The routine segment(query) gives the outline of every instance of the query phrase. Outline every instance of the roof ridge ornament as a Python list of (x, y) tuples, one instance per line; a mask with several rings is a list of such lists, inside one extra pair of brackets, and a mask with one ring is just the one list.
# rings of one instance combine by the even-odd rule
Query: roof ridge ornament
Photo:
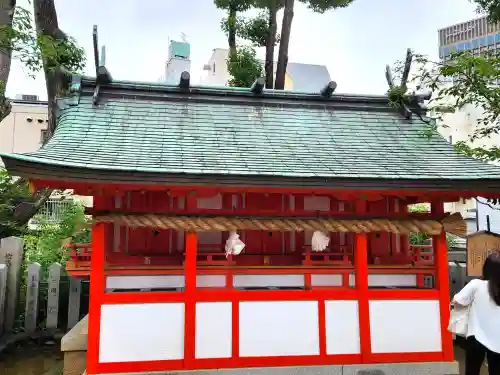
[(106, 49), (104, 45), (102, 46), (101, 51), (101, 55), (99, 54), (98, 33), (97, 25), (93, 25), (93, 40), (94, 60), (96, 72), (96, 86), (94, 91), (93, 100), (93, 104), (96, 105), (98, 104), (99, 97), (101, 85), (106, 85), (112, 82), (112, 78), (110, 73), (105, 65), (106, 59)]
[(395, 85), (393, 76), (389, 64), (386, 65), (386, 70), (385, 74), (386, 78), (389, 88), (388, 92), (389, 100), (393, 100), (395, 105), (397, 105), (399, 111), (406, 119), (410, 120), (412, 116), (412, 113), (404, 99), (407, 91), (407, 85), (413, 57), (412, 51), (408, 47), (401, 77), (401, 81), (399, 85)]
[(255, 80), (250, 89), (252, 93), (257, 94), (262, 94), (265, 86), (265, 79), (262, 77), (260, 77)]
[(179, 84), (178, 86), (182, 89), (189, 89), (190, 87), (190, 73), (187, 71), (183, 71), (180, 76)]
[(411, 120), (414, 113), (417, 116), (419, 120), (429, 125), (433, 126), (433, 120), (426, 116), (424, 102), (431, 99), (433, 93), (431, 92), (416, 94), (415, 92), (407, 94), (408, 89), (407, 85), (414, 55), (412, 51), (409, 47), (406, 53), (406, 57), (404, 62), (401, 77), (400, 85), (395, 85), (390, 66), (386, 64), (386, 70), (385, 74), (389, 89), (387, 93), (389, 101), (389, 105), (398, 109), (401, 114), (408, 120)]
[(331, 81), (326, 84), (320, 92), (321, 96), (325, 98), (331, 98), (337, 87), (337, 83), (335, 81)]

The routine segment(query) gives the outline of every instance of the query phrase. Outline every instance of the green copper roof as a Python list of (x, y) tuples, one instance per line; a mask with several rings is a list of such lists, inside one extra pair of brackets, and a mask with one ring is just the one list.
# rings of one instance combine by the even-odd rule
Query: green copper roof
[(422, 133), (426, 125), (416, 118), (408, 120), (387, 105), (387, 98), (335, 94), (327, 100), (319, 95), (271, 91), (256, 95), (245, 89), (211, 88), (192, 88), (188, 91), (166, 85), (117, 82), (101, 88), (97, 105), (93, 105), (94, 80), (82, 79), (79, 95), (61, 102), (57, 131), (48, 144), (38, 151), (21, 155), (2, 154), (4, 161), (20, 161), (47, 165), (116, 171), (213, 175), (335, 178), (457, 180), (477, 180), (500, 179), (500, 168), (473, 159), (456, 153), (451, 145), (437, 134), (428, 140)]

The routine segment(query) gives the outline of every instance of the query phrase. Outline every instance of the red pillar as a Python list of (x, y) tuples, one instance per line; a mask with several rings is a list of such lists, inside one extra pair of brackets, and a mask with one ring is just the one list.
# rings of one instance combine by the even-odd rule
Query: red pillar
[[(359, 327), (360, 329), (360, 346), (363, 364), (369, 362), (371, 354), (371, 345), (370, 322), (369, 310), (368, 289), (368, 248), (367, 233), (354, 233), (355, 273), (356, 287), (358, 294)], [(365, 215), (367, 211), (367, 201), (357, 200), (355, 210), (357, 215)]]
[[(450, 314), (449, 306), (450, 306), (449, 268), (448, 259), (448, 252), (446, 238), (446, 233), (442, 231), (441, 235), (433, 236), (433, 248), (436, 271), (436, 286), (439, 291), (442, 341), (443, 356), (445, 361), (452, 361), (454, 357), (452, 336), (448, 329)], [(433, 215), (444, 215), (444, 207), (443, 202), (438, 202), (432, 202), (431, 207), (431, 211)]]
[(87, 361), (87, 374), (93, 375), (98, 373), (99, 353), (100, 325), (102, 300), (105, 288), (105, 283), (104, 268), (106, 244), (105, 223), (95, 223), (92, 229), (92, 247), (91, 260), (90, 283), (90, 294), (88, 324), (88, 338)]
[(196, 310), (196, 303), (195, 299), (196, 287), (196, 272), (197, 250), (197, 236), (196, 232), (186, 232), (185, 235), (185, 277), (185, 316), (184, 359), (185, 363), (189, 363), (189, 361), (193, 361), (195, 357), (195, 332)]

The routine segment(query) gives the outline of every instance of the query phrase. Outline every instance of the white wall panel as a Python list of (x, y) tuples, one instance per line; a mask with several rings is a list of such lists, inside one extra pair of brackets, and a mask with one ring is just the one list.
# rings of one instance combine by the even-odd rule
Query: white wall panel
[(240, 302), (239, 307), (240, 316), (239, 321), (239, 341), (240, 357), (308, 355), (319, 355), (318, 301), (280, 301), (278, 302)]
[(184, 355), (184, 303), (149, 303), (147, 304), (123, 304), (103, 305), (101, 312), (99, 362), (103, 363), (110, 362), (125, 362), (182, 359)]
[(204, 302), (196, 304), (196, 331), (195, 358), (230, 358), (232, 353), (232, 309), (231, 302)]
[(432, 352), (437, 352), (442, 350), (441, 339), (441, 331), (439, 301), (435, 300), (373, 300), (369, 301), (371, 333), (372, 353)]
[(326, 330), (326, 336), (327, 354), (360, 354), (360, 348), (359, 320), (358, 305), (358, 301), (344, 300), (346, 301), (339, 300), (337, 301), (325, 301)]

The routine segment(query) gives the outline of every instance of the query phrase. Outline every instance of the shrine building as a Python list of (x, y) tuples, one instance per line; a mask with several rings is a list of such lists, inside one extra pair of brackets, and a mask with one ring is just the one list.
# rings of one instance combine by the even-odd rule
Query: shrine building
[[(252, 374), (291, 373), (298, 367), (305, 374), (355, 374), (359, 370), (381, 369), (416, 374), (457, 373), (451, 334), (447, 330), (449, 315), (449, 290), (446, 233), (465, 234), (465, 224), (460, 216), (445, 214), (442, 204), (463, 198), (500, 196), (500, 169), (455, 152), (452, 146), (438, 134), (424, 136), (427, 125), (420, 97), (413, 97), (402, 111), (391, 107), (386, 96), (335, 94), (335, 83), (326, 83), (325, 89), (315, 94), (264, 89), (260, 79), (250, 88), (194, 87), (185, 71), (178, 85), (117, 81), (111, 79), (75, 77), (68, 96), (58, 100), (57, 130), (49, 142), (36, 152), (24, 154), (0, 154), (9, 173), (27, 178), (35, 189), (72, 189), (78, 195), (93, 196), (92, 244), (75, 244), (66, 268), (72, 277), (91, 278), (87, 365), (87, 375), (198, 370), (252, 369)], [(411, 246), (409, 240), (410, 233), (425, 233), (433, 237), (431, 246)], [(421, 202), (431, 203), (430, 213), (410, 213), (407, 206)]]

